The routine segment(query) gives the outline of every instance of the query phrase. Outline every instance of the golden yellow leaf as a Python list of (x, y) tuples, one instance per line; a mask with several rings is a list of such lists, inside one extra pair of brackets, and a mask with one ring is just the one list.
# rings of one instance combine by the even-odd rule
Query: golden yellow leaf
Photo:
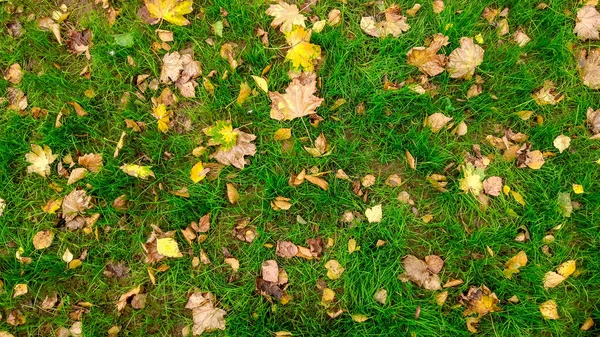
[(310, 30), (306, 30), (302, 27), (296, 27), (295, 29), (287, 33), (286, 34), (286, 41), (290, 47), (286, 54), (286, 59), (292, 63), (293, 70), (302, 70), (306, 72), (312, 72), (314, 69), (314, 61), (320, 58), (321, 52), (320, 46), (310, 43), (311, 32)]
[(28, 293), (28, 288), (27, 284), (16, 284), (14, 287), (13, 299), (14, 298), (24, 295)]
[(192, 168), (190, 173), (190, 177), (194, 183), (197, 183), (203, 180), (210, 169), (204, 169), (202, 161), (197, 162)]
[(576, 271), (576, 261), (574, 260), (570, 260), (561, 264), (557, 269), (557, 273), (566, 278), (567, 278), (571, 275)]
[(274, 140), (278, 141), (283, 140), (285, 140), (291, 138), (291, 128), (281, 128), (277, 130), (274, 135)]
[(348, 253), (351, 254), (356, 251), (360, 250), (360, 246), (357, 246), (357, 242), (355, 239), (351, 238), (348, 242)]
[(594, 326), (594, 322), (592, 318), (590, 317), (588, 317), (585, 322), (581, 325), (580, 330), (582, 331), (586, 331), (593, 327)]
[(51, 214), (55, 214), (56, 211), (61, 207), (63, 200), (63, 198), (60, 198), (56, 199), (52, 199), (47, 202), (42, 208), (42, 210), (46, 213)]
[(177, 258), (183, 256), (179, 250), (177, 242), (172, 238), (170, 238), (166, 237), (168, 238), (163, 238), (157, 239), (157, 249), (158, 253), (164, 256)]
[(511, 279), (513, 274), (518, 273), (520, 272), (519, 268), (524, 266), (526, 265), (528, 260), (527, 257), (526, 253), (524, 251), (520, 251), (520, 252), (510, 259), (505, 263), (506, 268), (504, 271), (504, 276), (509, 279)]
[(234, 204), (238, 202), (240, 197), (238, 192), (234, 185), (230, 183), (227, 183), (226, 186), (228, 199), (231, 204)]
[(519, 193), (515, 191), (510, 191), (511, 194), (515, 200), (516, 201), (523, 206), (526, 204), (524, 199), (522, 195)]
[(177, 0), (145, 0), (145, 4), (151, 17), (158, 19), (163, 19), (173, 24), (181, 26), (189, 24), (189, 22), (183, 15), (191, 13), (193, 9), (193, 1), (189, 0), (185, 0), (181, 1)]
[(332, 289), (328, 288), (324, 288), (323, 291), (321, 302), (322, 305), (326, 307), (328, 307), (335, 297), (335, 293)]
[(351, 316), (352, 320), (356, 322), (361, 323), (366, 321), (370, 318), (369, 317), (363, 314), (354, 314), (352, 315)]
[(578, 184), (573, 184), (572, 187), (575, 194), (582, 194), (584, 193), (584, 189), (582, 185)]

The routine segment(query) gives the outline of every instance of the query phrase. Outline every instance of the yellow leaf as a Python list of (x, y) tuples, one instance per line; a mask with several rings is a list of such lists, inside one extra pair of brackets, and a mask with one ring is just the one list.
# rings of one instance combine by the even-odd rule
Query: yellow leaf
[(166, 110), (166, 105), (162, 104), (158, 104), (153, 110), (153, 115), (158, 121), (158, 128), (161, 132), (165, 133), (168, 131), (170, 119), (172, 112)]
[(277, 141), (284, 140), (291, 138), (291, 128), (281, 128), (277, 130), (274, 135), (274, 139)]
[(240, 92), (238, 96), (236, 101), (238, 105), (242, 105), (247, 99), (251, 93), (251, 91), (252, 91), (250, 87), (246, 82), (242, 82), (241, 84), (240, 82)]
[(252, 77), (259, 88), (266, 93), (268, 93), (268, 84), (266, 80), (264, 78), (252, 75)]
[(359, 323), (367, 321), (369, 319), (368, 316), (367, 316), (363, 314), (353, 314), (355, 315), (351, 315), (352, 320)]
[(509, 194), (511, 190), (510, 186), (506, 185), (504, 185), (503, 188), (503, 193), (508, 196), (508, 194)]
[(360, 246), (357, 246), (357, 241), (353, 238), (348, 241), (348, 253), (351, 254), (356, 251), (360, 250)]
[(238, 202), (240, 197), (238, 192), (234, 185), (230, 183), (228, 183), (226, 184), (227, 192), (228, 199), (232, 205)]
[(125, 164), (120, 167), (122, 171), (131, 176), (140, 178), (144, 180), (151, 176), (151, 177), (155, 177), (155, 176), (151, 169), (151, 166), (142, 166), (134, 164)]
[(169, 257), (175, 257), (173, 258), (181, 257), (183, 256), (179, 250), (177, 242), (172, 238), (160, 238), (162, 239), (157, 239), (157, 249), (158, 253), (164, 256)]
[(197, 183), (203, 180), (206, 176), (209, 170), (203, 167), (203, 163), (200, 161), (194, 165), (191, 170), (190, 177), (194, 183)]
[(571, 138), (567, 136), (563, 135), (560, 135), (554, 139), (553, 143), (554, 147), (558, 149), (560, 154), (570, 146)]
[(182, 16), (191, 13), (193, 9), (193, 1), (189, 0), (180, 1), (176, 0), (145, 0), (146, 7), (152, 18), (163, 19), (173, 24), (181, 26), (189, 24), (189, 21)]
[(286, 56), (286, 60), (291, 61), (293, 70), (298, 70), (302, 69), (306, 72), (312, 72), (314, 68), (313, 60), (314, 61), (320, 58), (321, 51), (320, 46), (316, 45), (310, 43), (311, 32), (310, 30), (306, 30), (302, 27), (297, 27), (292, 31), (286, 34), (286, 40), (290, 48), (287, 52)]
[(555, 320), (560, 318), (560, 317), (557, 310), (557, 303), (553, 300), (548, 300), (540, 305), (539, 308), (542, 315), (545, 319)]
[(382, 218), (382, 205), (380, 204), (373, 207), (369, 208), (365, 210), (365, 215), (369, 223), (377, 223), (381, 222)]
[(324, 288), (323, 291), (321, 303), (323, 306), (328, 307), (335, 297), (335, 293), (332, 289), (328, 288)]
[(288, 4), (285, 2), (281, 1), (277, 4), (273, 4), (267, 9), (265, 13), (269, 15), (274, 17), (274, 18), (270, 26), (274, 27), (281, 26), (280, 30), (285, 33), (291, 31), (294, 26), (298, 26), (305, 27), (305, 23), (306, 17), (300, 13), (299, 8), (294, 4)]
[(16, 284), (14, 287), (14, 291), (13, 298), (23, 295), (28, 293), (28, 288), (27, 284)]
[(56, 199), (52, 199), (47, 202), (42, 208), (42, 210), (46, 213), (51, 214), (55, 214), (56, 211), (60, 208), (62, 204), (63, 198), (60, 198)]
[(527, 257), (526, 253), (524, 251), (520, 251), (520, 252), (506, 262), (505, 265), (508, 268), (504, 270), (504, 274), (506, 278), (511, 279), (513, 274), (518, 273), (520, 272), (519, 268), (524, 266), (526, 265), (528, 260)]
[(516, 201), (523, 206), (525, 206), (525, 201), (523, 197), (520, 193), (514, 191), (510, 191), (511, 194), (515, 200)]
[(557, 269), (557, 273), (566, 278), (567, 278), (576, 271), (576, 261), (574, 260), (569, 260), (569, 261), (562, 263)]
[(345, 269), (340, 265), (338, 261), (334, 260), (328, 260), (330, 261), (326, 262), (325, 267), (328, 271), (327, 272), (327, 277), (332, 280), (334, 280), (340, 278)]
[(572, 187), (575, 194), (580, 194), (584, 193), (584, 189), (582, 185), (578, 184), (573, 184)]

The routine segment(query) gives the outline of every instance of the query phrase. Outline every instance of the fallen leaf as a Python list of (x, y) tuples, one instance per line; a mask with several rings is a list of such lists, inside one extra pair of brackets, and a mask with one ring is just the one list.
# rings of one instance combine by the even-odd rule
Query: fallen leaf
[(594, 135), (590, 138), (592, 139), (597, 139), (600, 135), (600, 109), (594, 111), (593, 109), (588, 107), (588, 109), (586, 113), (587, 121), (588, 126)]
[(103, 167), (103, 163), (102, 154), (97, 154), (91, 153), (79, 157), (78, 160), (79, 165), (81, 165), (91, 172), (95, 173), (99, 173), (102, 167)]
[(484, 169), (480, 168), (475, 168), (472, 163), (468, 163), (462, 167), (463, 178), (459, 178), (459, 187), (462, 191), (466, 193), (470, 192), (477, 197), (484, 189), (483, 184), (483, 180), (485, 176)]
[(412, 255), (406, 255), (402, 260), (402, 264), (405, 270), (405, 275), (407, 279), (413, 282), (419, 286), (424, 288), (428, 290), (439, 290), (442, 288), (441, 285), (440, 280), (438, 275), (430, 270), (428, 265), (425, 261), (421, 260), (416, 257)]
[(291, 258), (295, 257), (298, 253), (298, 246), (289, 241), (277, 241), (276, 254), (278, 256), (286, 258)]
[(32, 239), (35, 250), (39, 250), (47, 248), (52, 244), (54, 236), (54, 233), (50, 230), (44, 230), (37, 232)]
[(560, 192), (558, 195), (558, 207), (560, 214), (564, 217), (570, 217), (573, 210), (573, 206), (571, 200), (570, 193), (568, 192)]
[(321, 55), (321, 50), (320, 46), (310, 43), (311, 34), (311, 30), (306, 30), (302, 27), (296, 27), (290, 32), (286, 33), (286, 42), (290, 47), (286, 53), (286, 60), (291, 62), (293, 72), (294, 71), (312, 72), (314, 69), (314, 65), (315, 61), (319, 60)]
[(411, 153), (407, 150), (405, 151), (406, 159), (407, 163), (411, 169), (416, 170), (416, 160)]
[(433, 7), (433, 11), (435, 14), (439, 14), (444, 10), (445, 6), (443, 1), (441, 0), (434, 0), (432, 5)]
[(88, 172), (88, 170), (84, 168), (76, 168), (72, 170), (67, 182), (67, 185), (70, 185), (82, 179), (84, 179)]
[(232, 146), (229, 150), (222, 145), (211, 157), (218, 161), (220, 163), (226, 165), (232, 165), (239, 169), (243, 169), (246, 164), (245, 156), (254, 156), (256, 152), (256, 146), (252, 143), (256, 138), (255, 134), (246, 133), (238, 129), (233, 129), (232, 134), (237, 134), (237, 139), (234, 146)]
[(290, 120), (308, 115), (315, 114), (315, 109), (321, 105), (324, 99), (314, 96), (316, 90), (316, 74), (311, 74), (307, 76), (303, 75), (295, 78), (286, 89), (284, 94), (276, 92), (269, 92), (269, 96), (272, 102), (270, 115), (272, 119), (281, 120)]
[(39, 19), (38, 18), (37, 25), (38, 27), (43, 30), (51, 31), (54, 35), (59, 45), (62, 45), (62, 38), (60, 30), (60, 25), (50, 18), (48, 17), (43, 17)]
[(582, 40), (600, 40), (600, 35), (599, 33), (600, 29), (600, 13), (596, 10), (594, 5), (588, 5), (579, 9), (577, 13), (576, 23), (573, 32), (575, 34)]
[(354, 322), (361, 323), (366, 321), (370, 318), (369, 317), (363, 314), (354, 314), (350, 316)]
[(468, 316), (475, 313), (480, 317), (492, 312), (496, 312), (501, 310), (498, 305), (499, 301), (495, 293), (491, 292), (484, 284), (480, 287), (470, 287), (466, 295), (461, 294), (459, 298), (459, 302), (467, 307), (463, 315)]
[(177, 242), (172, 238), (158, 238), (157, 241), (157, 252), (165, 257), (169, 257), (178, 258), (183, 256), (179, 250)]
[(226, 185), (227, 191), (227, 195), (228, 199), (231, 204), (234, 204), (238, 202), (240, 197), (238, 192), (234, 185), (230, 183), (227, 183)]
[(6, 97), (8, 101), (9, 105), (7, 107), (8, 110), (13, 110), (21, 113), (27, 108), (28, 104), (27, 97), (24, 92), (16, 88), (10, 87), (6, 89)]
[(437, 133), (438, 132), (445, 127), (447, 123), (453, 119), (453, 117), (448, 117), (446, 116), (442, 113), (435, 113), (431, 115), (430, 115), (426, 118), (424, 122), (424, 126), (426, 126), (430, 128), (433, 133)]
[(360, 25), (361, 29), (370, 36), (384, 38), (390, 35), (397, 37), (410, 29), (410, 25), (406, 21), (406, 17), (402, 16), (400, 7), (396, 5), (392, 5), (384, 11), (385, 20), (377, 21), (375, 16), (363, 17), (361, 18)]
[(324, 190), (328, 190), (328, 186), (329, 186), (327, 181), (319, 177), (312, 175), (305, 175), (305, 179), (311, 183), (318, 186), (322, 189)]
[(374, 298), (377, 302), (378, 302), (383, 305), (385, 305), (387, 300), (387, 295), (388, 293), (386, 289), (380, 289), (375, 293)]
[(520, 47), (524, 47), (525, 45), (531, 41), (531, 39), (523, 30), (519, 29), (514, 33), (513, 38), (514, 42), (518, 44)]
[(567, 278), (571, 275), (576, 271), (576, 261), (574, 260), (569, 260), (569, 261), (562, 263), (557, 269), (557, 273), (566, 278)]
[(581, 324), (580, 331), (587, 331), (593, 327), (594, 325), (594, 320), (590, 317), (588, 317), (582, 325)]
[(439, 306), (443, 306), (443, 305), (446, 301), (448, 297), (449, 293), (448, 291), (443, 291), (443, 292), (435, 294), (435, 298), (436, 302)]
[(560, 318), (560, 317), (557, 310), (557, 303), (553, 300), (549, 300), (539, 305), (539, 309), (542, 315), (545, 319), (554, 320), (556, 320)]
[(360, 246), (357, 246), (357, 244), (356, 240), (352, 238), (353, 239), (349, 239), (347, 245), (348, 253), (351, 254), (356, 251), (360, 250)]
[(123, 310), (126, 306), (129, 300), (134, 296), (140, 293), (141, 291), (141, 287), (139, 284), (138, 286), (121, 295), (116, 303), (117, 311), (119, 312)]
[(503, 185), (501, 177), (493, 176), (488, 178), (483, 181), (483, 187), (486, 194), (493, 196), (499, 196)]
[(11, 297), (15, 298), (24, 295), (28, 293), (28, 288), (27, 284), (16, 284), (14, 287), (13, 291), (13, 296)]
[(142, 166), (134, 164), (125, 164), (120, 167), (122, 171), (131, 176), (141, 178), (139, 179), (145, 180), (149, 177), (153, 177), (154, 178), (155, 176), (151, 169), (153, 167), (149, 166)]
[(277, 196), (271, 203), (271, 207), (276, 211), (283, 210), (287, 210), (291, 208), (290, 198), (284, 198), (286, 197)]
[(537, 104), (541, 106), (546, 105), (555, 105), (564, 99), (564, 95), (558, 92), (553, 82), (549, 81), (545, 81), (543, 85), (539, 90), (532, 94), (534, 100)]
[(290, 139), (292, 134), (291, 132), (291, 128), (281, 128), (277, 130), (274, 135), (274, 140), (279, 141), (283, 140)]
[(382, 218), (382, 205), (380, 204), (375, 206), (374, 206), (365, 210), (365, 215), (369, 223), (377, 223), (381, 222)]
[(266, 14), (275, 17), (270, 25), (274, 28), (280, 26), (281, 32), (286, 33), (292, 31), (294, 26), (305, 27), (305, 23), (306, 17), (300, 13), (300, 12), (296, 4), (288, 4), (282, 1), (277, 4), (273, 4), (266, 10)]
[(3, 77), (4, 75), (4, 80), (6, 80), (15, 85), (20, 83), (23, 77), (22, 70), (21, 66), (17, 63), (13, 63), (6, 71), (4, 71)]
[(185, 0), (181, 1), (177, 0), (144, 0), (145, 5), (151, 18), (162, 20), (162, 19), (179, 26), (183, 26), (189, 24), (188, 20), (184, 18), (184, 15), (192, 12), (193, 8), (193, 1), (189, 0)]
[(526, 253), (524, 251), (520, 251), (520, 252), (510, 259), (505, 263), (506, 268), (503, 272), (505, 277), (509, 279), (511, 279), (513, 274), (518, 273), (520, 272), (520, 268), (526, 265), (528, 260), (527, 257)]
[(205, 178), (207, 173), (208, 173), (209, 169), (205, 169), (203, 165), (202, 161), (198, 161), (192, 168), (190, 172), (190, 179), (195, 183), (197, 183), (201, 181)]
[(543, 281), (543, 284), (545, 289), (554, 288), (563, 282), (566, 278), (563, 276), (555, 272), (551, 271), (550, 271), (545, 274)]
[[(584, 85), (592, 89), (600, 89), (600, 48), (596, 48), (590, 50), (588, 55), (588, 50), (582, 49), (579, 54), (578, 65), (579, 73)], [(600, 17), (599, 20), (600, 23)]]
[(564, 135), (560, 135), (554, 139), (553, 143), (554, 147), (558, 149), (561, 154), (564, 150), (565, 150), (570, 147), (571, 138), (567, 136)]
[(251, 77), (252, 77), (255, 82), (255, 83), (260, 89), (266, 93), (269, 93), (267, 80), (261, 77), (256, 76), (252, 75)]
[(472, 38), (463, 37), (460, 41), (460, 47), (452, 51), (448, 58), (448, 63), (447, 67), (451, 78), (455, 78), (470, 79), (473, 75), (477, 66), (479, 66), (483, 61), (484, 53), (484, 49), (474, 43)]
[(269, 282), (276, 283), (278, 282), (279, 272), (279, 268), (277, 262), (274, 260), (268, 260), (262, 263), (261, 272), (262, 278), (263, 280)]
[(316, 147), (309, 147), (305, 146), (304, 149), (310, 154), (314, 157), (319, 157), (328, 156), (333, 150), (333, 149), (328, 143), (323, 133), (320, 133), (318, 137), (314, 140), (314, 146)]
[(29, 173), (36, 173), (44, 177), (50, 175), (50, 164), (52, 164), (58, 156), (52, 154), (52, 150), (45, 144), (43, 148), (36, 144), (31, 144), (32, 151), (26, 154), (25, 157), (26, 161), (30, 163), (27, 169)]
[(327, 272), (327, 277), (332, 280), (334, 280), (340, 278), (345, 269), (341, 266), (337, 260), (330, 260), (326, 262), (325, 267), (328, 271)]
[(87, 195), (85, 190), (79, 190), (75, 189), (63, 198), (62, 209), (63, 216), (66, 222), (66, 226), (71, 229), (77, 229), (82, 227), (85, 223), (85, 219), (81, 216), (84, 212), (92, 207), (91, 202), (91, 196)]

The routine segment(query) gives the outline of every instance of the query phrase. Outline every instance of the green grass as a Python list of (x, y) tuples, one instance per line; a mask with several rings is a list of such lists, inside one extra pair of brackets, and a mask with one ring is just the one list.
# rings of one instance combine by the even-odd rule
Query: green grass
[[(269, 89), (282, 92), (288, 83), (283, 35), (271, 27), (264, 1), (219, 0), (195, 2), (190, 26), (179, 27), (164, 22), (160, 27), (174, 31), (173, 51), (191, 47), (205, 74), (216, 69), (214, 98), (200, 85), (195, 99), (182, 99), (175, 112), (192, 120), (190, 133), (158, 132), (149, 98), (160, 94), (148, 89), (145, 102), (135, 97), (135, 77), (140, 74), (159, 75), (164, 51), (152, 52), (156, 27), (140, 22), (136, 13), (142, 1), (116, 1), (113, 5), (123, 11), (111, 28), (102, 9), (85, 1), (75, 2), (69, 22), (76, 28), (94, 31), (90, 80), (79, 75), (87, 60), (71, 54), (26, 17), (32, 12), (38, 18), (58, 9), (53, 1), (22, 0), (23, 14), (8, 14), (8, 2), (0, 3), (0, 69), (17, 62), (26, 70), (18, 87), (28, 95), (29, 107), (47, 108), (49, 116), (37, 120), (0, 107), (0, 197), (8, 203), (0, 222), (0, 276), (5, 288), (0, 294), (0, 328), (18, 336), (49, 336), (59, 327), (74, 324), (68, 315), (79, 301), (95, 305), (82, 316), (84, 336), (103, 336), (114, 324), (123, 328), (119, 336), (178, 336), (183, 327), (192, 323), (190, 311), (184, 308), (189, 292), (196, 288), (214, 293), (227, 313), (227, 330), (213, 335), (262, 336), (285, 329), (297, 336), (470, 336), (456, 298), (472, 286), (485, 285), (497, 294), (502, 311), (481, 318), (480, 336), (593, 336), (600, 330), (578, 331), (587, 316), (600, 322), (600, 174), (598, 141), (589, 141), (585, 113), (588, 107), (599, 108), (600, 94), (584, 86), (577, 73), (577, 50), (599, 45), (578, 40), (572, 32), (577, 4), (573, 1), (548, 1), (549, 9), (537, 10), (535, 1), (446, 1), (446, 9), (436, 16), (427, 1), (416, 17), (407, 19), (412, 28), (397, 39), (370, 38), (359, 29), (360, 17), (374, 12), (359, 1), (319, 0), (311, 13), (322, 18), (335, 7), (343, 12), (343, 24), (313, 34), (312, 42), (322, 47), (323, 59), (316, 73), (323, 80), (319, 95), (326, 100), (317, 112), (325, 119), (314, 129), (305, 118), (283, 123), (269, 118), (270, 101), (263, 93), (239, 107), (234, 103), (241, 84), (270, 64)], [(48, 179), (27, 172), (25, 157), (31, 143), (49, 146), (62, 157), (69, 153), (103, 153), (105, 168), (74, 185), (94, 197), (100, 237), (66, 230), (56, 217), (40, 210), (50, 198), (67, 195), (73, 188), (54, 172)], [(465, 101), (466, 91), (475, 81), (453, 80), (445, 72), (431, 80), (438, 88), (438, 96), (417, 95), (405, 87), (393, 92), (383, 90), (384, 77), (400, 82), (419, 75), (417, 68), (406, 65), (406, 52), (440, 31), (452, 42), (441, 50), (446, 55), (456, 47), (461, 36), (484, 36), (485, 59), (476, 72), (485, 79), (482, 95)], [(217, 180), (192, 184), (188, 172), (197, 160), (190, 152), (206, 140), (201, 129), (225, 118), (257, 135), (257, 153), (245, 169), (225, 168)], [(447, 194), (434, 190), (425, 178), (432, 173), (442, 174), (449, 163), (461, 164), (474, 143), (480, 145), (483, 153), (497, 156), (486, 170), (487, 176), (497, 175), (526, 198), (524, 207), (505, 195), (490, 199), (489, 209), (482, 211), (473, 196), (459, 193), (457, 165), (445, 173), (449, 178)], [(176, 236), (185, 257), (167, 260), (170, 270), (157, 274), (155, 286), (150, 283), (141, 244), (150, 236), (152, 223), (166, 231), (182, 229), (208, 212), (213, 220), (207, 241), (189, 247), (179, 232)], [(541, 170), (519, 169), (486, 142), (485, 137), (504, 127), (527, 134), (534, 149), (556, 152), (551, 142), (561, 133), (574, 138), (568, 151), (547, 160)], [(449, 300), (441, 307), (435, 303), (435, 293), (398, 280), (402, 257), (410, 253), (421, 258), (434, 253), (446, 260), (441, 279), (464, 279), (461, 286), (449, 289)], [(289, 175), (316, 166), (322, 171), (343, 170), (355, 179), (371, 173), (379, 178), (370, 190), (367, 204), (352, 193), (350, 183), (328, 176), (328, 192), (307, 183), (295, 188), (288, 186)], [(274, 258), (289, 274), (288, 292), (294, 299), (286, 305), (269, 303), (253, 289), (263, 261)], [(336, 239), (320, 260), (283, 259), (262, 245), (286, 239), (301, 245), (315, 237)], [(523, 28), (533, 40), (522, 49), (497, 33), (480, 15), (486, 6), (510, 7), (509, 29)], [(438, 111), (468, 124), (469, 134), (459, 138), (446, 131), (435, 134), (422, 126), (423, 118)], [(582, 274), (553, 289), (542, 288), (543, 275), (569, 259), (575, 259)], [(350, 227), (338, 221), (345, 210), (361, 212), (381, 202), (384, 210), (383, 222)], [(546, 80), (552, 80), (566, 98), (556, 106), (537, 107), (530, 94)], [(114, 304), (120, 295), (141, 283), (149, 297), (144, 310), (127, 308), (119, 315)], [(568, 219), (557, 211), (557, 193), (570, 191), (573, 183), (583, 184), (587, 193), (570, 197), (581, 205)], [(331, 320), (320, 303), (321, 293), (315, 286), (322, 278), (336, 293), (337, 306), (348, 312)], [(218, 55), (221, 44), (235, 41), (241, 48), (242, 64), (224, 80), (220, 77), (230, 66)], [(300, 138), (314, 139), (322, 132), (335, 149), (330, 156), (315, 159), (302, 149), (309, 143)], [(248, 216), (260, 235), (250, 244), (239, 241), (231, 234), (237, 220)], [(141, 161), (153, 166), (156, 178), (144, 181), (125, 175), (118, 166)], [(530, 261), (511, 281), (503, 277), (504, 262), (524, 249)], [(106, 263), (121, 260), (131, 269), (129, 278), (116, 281), (102, 275)], [(64, 116), (62, 128), (54, 128), (56, 115), (72, 101), (78, 101), (89, 114), (84, 117)], [(41, 229), (53, 229), (57, 234), (50, 249), (35, 251), (31, 238)], [(421, 214), (433, 214), (433, 221), (426, 224), (395, 197), (402, 190), (408, 190)], [(77, 256), (86, 249), (89, 255), (80, 268), (67, 271), (61, 257), (67, 247)], [(280, 126), (293, 128), (292, 150), (288, 153), (271, 137)], [(560, 320), (544, 321), (537, 306), (551, 298), (558, 302)], [(339, 280), (327, 280), (324, 263), (335, 258), (347, 269)], [(64, 304), (59, 310), (43, 311), (39, 306), (46, 295), (56, 290)], [(221, 19), (220, 6), (230, 13), (223, 37), (212, 36), (209, 25)], [(560, 223), (550, 257), (542, 253), (542, 237)], [(290, 211), (275, 212), (269, 204), (278, 194), (293, 199)], [(231, 269), (223, 261), (222, 248), (227, 248), (240, 262), (240, 269), (231, 280)], [(28, 323), (13, 328), (5, 320), (12, 309), (23, 311)], [(190, 261), (203, 247), (213, 263), (193, 270)], [(5, 24), (16, 19), (23, 25), (24, 35), (15, 39), (6, 34)], [(126, 49), (115, 44), (114, 35), (132, 32), (136, 46)], [(241, 196), (240, 204), (230, 205), (225, 192), (228, 182), (235, 183)], [(543, 125), (517, 118), (516, 111), (531, 110), (544, 117)], [(139, 134), (125, 128), (124, 118), (148, 123), (148, 130)], [(125, 213), (114, 210), (112, 201), (124, 193), (132, 206)], [(256, 26), (269, 30), (270, 47), (266, 49), (254, 35)], [(514, 242), (519, 226), (526, 226), (532, 235), (529, 243)], [(394, 172), (404, 180), (403, 187), (391, 188), (382, 182)], [(118, 159), (111, 156), (122, 130), (128, 133)], [(388, 304), (380, 305), (372, 297), (379, 288), (388, 289)], [(12, 299), (13, 286), (27, 282), (29, 294)], [(21, 265), (14, 256), (20, 246), (33, 263)], [(357, 239), (361, 251), (348, 255), (346, 243), (351, 238)], [(404, 161), (406, 149), (419, 161), (413, 172)], [(191, 195), (188, 200), (168, 193), (187, 185)], [(369, 321), (354, 323), (349, 314), (367, 314)], [(126, 91), (132, 93), (130, 103), (121, 108), (119, 100)], [(328, 109), (339, 97), (348, 102), (335, 111)], [(48, 186), (50, 181), (66, 189), (58, 194)], [(366, 112), (359, 116), (354, 108), (364, 101)], [(0, 80), (0, 95), (4, 96), (9, 83)], [(90, 87), (97, 93), (93, 99), (83, 94)], [(514, 294), (521, 300), (517, 305), (506, 302)], [(402, 0), (397, 3), (406, 10), (414, 3)], [(295, 222), (298, 215), (310, 222), (305, 226)], [(127, 55), (136, 60), (136, 68), (127, 64)], [(384, 247), (374, 247), (378, 239), (388, 241)], [(210, 37), (216, 42), (213, 48), (203, 41)], [(488, 246), (497, 254), (493, 258), (485, 252)], [(202, 8), (204, 19), (195, 18)]]

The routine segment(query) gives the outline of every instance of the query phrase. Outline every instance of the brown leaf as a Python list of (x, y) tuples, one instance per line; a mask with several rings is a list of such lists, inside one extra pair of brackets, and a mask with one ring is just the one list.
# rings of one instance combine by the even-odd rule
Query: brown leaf
[(427, 263), (419, 259), (412, 255), (408, 255), (403, 258), (402, 263), (404, 268), (406, 272), (406, 276), (409, 280), (413, 282), (419, 286), (429, 290), (437, 290), (441, 289), (441, 286), (439, 277), (437, 274), (433, 274), (429, 269)]
[(277, 262), (274, 260), (268, 260), (262, 263), (261, 272), (262, 278), (263, 280), (269, 282), (276, 283), (278, 282), (279, 272), (279, 268)]
[(101, 168), (103, 167), (103, 163), (102, 154), (95, 154), (91, 153), (86, 155), (78, 157), (78, 163), (90, 171), (94, 173), (99, 173)]
[(256, 152), (256, 146), (250, 142), (255, 141), (256, 136), (252, 134), (246, 133), (238, 129), (232, 130), (238, 134), (236, 144), (230, 150), (224, 150), (221, 146), (218, 151), (210, 157), (216, 159), (220, 163), (226, 165), (231, 165), (242, 170), (246, 164), (245, 155), (254, 156)]
[(23, 77), (22, 70), (21, 66), (17, 63), (13, 63), (5, 72), (4, 70), (4, 80), (6, 80), (15, 85), (20, 83)]
[(594, 136), (591, 137), (595, 139), (600, 136), (600, 109), (594, 111), (592, 108), (588, 107), (586, 114), (587, 118), (587, 123), (589, 128), (592, 132)]
[(312, 256), (318, 259), (319, 258), (323, 255), (323, 246), (324, 244), (322, 239), (320, 238), (312, 238), (307, 240), (307, 244), (309, 245), (310, 252)]
[(483, 62), (484, 50), (479, 46), (474, 43), (472, 38), (463, 37), (460, 41), (460, 47), (452, 51), (448, 58), (448, 63), (447, 67), (451, 78), (455, 78), (470, 79), (473, 75), (477, 66), (478, 66)]
[(600, 89), (600, 48), (594, 48), (589, 51), (589, 55), (586, 49), (582, 49), (579, 54), (579, 58), (578, 63), (579, 73), (584, 85), (592, 89)]
[(19, 112), (23, 111), (28, 107), (27, 96), (19, 89), (10, 87), (6, 89), (8, 102), (9, 104), (6, 109), (13, 110)]
[(430, 272), (434, 274), (438, 274), (441, 270), (443, 268), (444, 264), (443, 260), (438, 256), (436, 255), (430, 255), (425, 257), (425, 261)]
[(67, 182), (67, 185), (70, 185), (82, 179), (84, 179), (87, 174), (87, 169), (83, 168), (76, 168), (72, 170)]
[(440, 49), (448, 44), (448, 37), (438, 33), (434, 35), (431, 42), (428, 47), (413, 47), (407, 54), (407, 64), (415, 66), (422, 72), (430, 76), (435, 76), (441, 73), (445, 70), (446, 60), (446, 56), (442, 54), (437, 54)]
[(318, 186), (322, 189), (324, 190), (328, 190), (328, 182), (325, 180), (319, 177), (311, 175), (305, 175), (305, 179), (311, 183)]
[(289, 241), (277, 241), (276, 251), (276, 255), (282, 257), (287, 258), (291, 258), (295, 257), (298, 252), (298, 246), (293, 243)]
[(583, 7), (578, 10), (577, 15), (575, 27), (573, 31), (581, 40), (600, 40), (600, 35), (599, 33), (600, 29), (600, 13), (596, 10), (594, 5), (588, 5)]
[(287, 210), (291, 208), (291, 204), (290, 201), (291, 199), (279, 196), (272, 201), (271, 202), (271, 207), (276, 211), (283, 210)]
[(483, 181), (483, 187), (486, 194), (493, 196), (499, 196), (503, 185), (502, 182), (502, 177), (493, 176), (488, 178)]
[(316, 108), (320, 106), (324, 99), (315, 96), (316, 89), (316, 75), (314, 74), (300, 76), (293, 79), (286, 89), (284, 94), (276, 92), (268, 92), (269, 96), (272, 102), (270, 115), (272, 119), (281, 120), (289, 120), (317, 113)]
[(52, 243), (53, 242), (54, 234), (51, 230), (44, 230), (37, 232), (34, 236), (32, 241), (35, 249), (38, 250), (44, 249), (49, 247)]
[(546, 105), (555, 105), (564, 99), (564, 95), (558, 92), (553, 82), (549, 81), (545, 81), (543, 87), (531, 95), (536, 103), (541, 106)]
[(363, 17), (361, 18), (360, 25), (361, 29), (370, 36), (384, 38), (390, 35), (397, 37), (410, 29), (410, 25), (406, 21), (406, 17), (402, 16), (400, 7), (396, 5), (392, 5), (384, 11), (385, 19), (379, 22), (375, 16)]
[(447, 123), (451, 121), (454, 118), (445, 116), (443, 113), (435, 113), (431, 115), (430, 115), (426, 118), (424, 122), (424, 126), (426, 126), (430, 128), (433, 133), (437, 133), (438, 132), (445, 127)]
[(118, 312), (122, 311), (126, 306), (128, 302), (134, 296), (140, 293), (141, 289), (141, 285), (138, 285), (138, 286), (121, 295), (116, 303), (116, 305)]
[(124, 262), (115, 263), (111, 261), (105, 266), (103, 273), (106, 277), (111, 278), (115, 278), (119, 279), (128, 277), (130, 269), (126, 266)]
[(66, 44), (67, 47), (70, 52), (77, 55), (85, 54), (86, 58), (90, 61), (91, 57), (89, 49), (92, 45), (93, 31), (86, 29), (82, 31), (71, 30), (68, 34), (69, 34)]
[(238, 202), (240, 197), (238, 192), (234, 185), (230, 183), (227, 183), (226, 185), (227, 191), (227, 195), (228, 199), (231, 204), (234, 204)]
[(228, 313), (224, 310), (216, 307), (214, 295), (209, 292), (201, 293), (203, 292), (194, 292), (189, 298), (185, 308), (192, 310), (192, 315), (194, 324), (192, 328), (192, 332), (194, 336), (202, 334), (205, 331), (225, 330), (225, 326), (226, 322), (224, 316)]
[(71, 229), (77, 229), (82, 227), (85, 223), (85, 219), (81, 216), (84, 212), (92, 207), (91, 202), (91, 196), (87, 196), (86, 191), (74, 189), (63, 199), (62, 208), (63, 216), (66, 222), (67, 227)]

